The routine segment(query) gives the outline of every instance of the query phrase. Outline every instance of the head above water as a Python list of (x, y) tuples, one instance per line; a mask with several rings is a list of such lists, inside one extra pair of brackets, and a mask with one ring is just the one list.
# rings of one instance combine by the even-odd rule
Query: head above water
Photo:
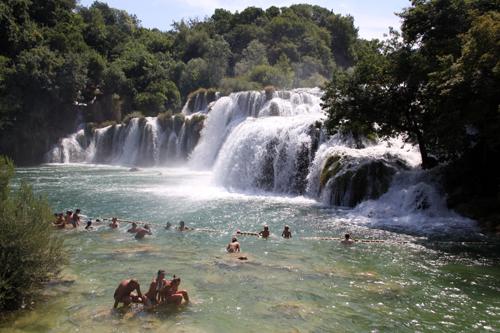
[(232, 240), (232, 242), (237, 242), (238, 241), (236, 237), (233, 237)]
[(91, 226), (92, 225), (92, 221), (90, 220), (88, 220), (87, 223), (87, 227)]
[(78, 214), (82, 211), (80, 209), (76, 209), (75, 213)]
[(268, 230), (269, 229), (268, 225), (264, 225), (264, 230)]
[(164, 278), (166, 273), (165, 270), (160, 269), (157, 274), (158, 278)]
[(184, 228), (185, 222), (181, 220), (179, 223), (179, 224), (182, 228), (183, 226)]
[(348, 234), (345, 234), (345, 238), (346, 240), (350, 239), (350, 234), (346, 233)]
[(288, 230), (289, 228), (288, 224), (287, 226), (286, 224), (284, 227), (285, 230)]
[(148, 230), (150, 229), (150, 226), (147, 224), (143, 227)]
[(133, 222), (132, 225), (133, 227), (137, 227), (137, 223), (135, 222)]

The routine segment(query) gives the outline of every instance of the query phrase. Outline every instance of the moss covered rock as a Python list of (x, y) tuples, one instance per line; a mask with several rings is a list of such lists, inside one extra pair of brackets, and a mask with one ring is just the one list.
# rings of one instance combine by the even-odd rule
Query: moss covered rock
[(394, 174), (398, 171), (407, 168), (406, 164), (398, 158), (387, 155), (379, 159), (375, 159), (366, 157), (356, 157), (338, 154), (329, 156), (325, 161), (320, 176), (320, 190), (326, 198), (328, 202), (333, 205), (353, 207), (365, 200), (378, 198), (388, 190)]

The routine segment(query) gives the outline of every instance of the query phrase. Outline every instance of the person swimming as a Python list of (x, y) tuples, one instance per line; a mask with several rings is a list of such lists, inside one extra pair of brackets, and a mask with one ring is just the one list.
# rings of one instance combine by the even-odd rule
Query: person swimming
[(236, 237), (233, 237), (230, 243), (227, 245), (226, 249), (228, 253), (233, 253), (240, 252), (240, 245)]
[(179, 227), (176, 229), (179, 231), (185, 231), (192, 230), (192, 229), (186, 226), (185, 227), (185, 222), (181, 220), (179, 223)]
[(284, 229), (282, 233), (282, 237), (288, 239), (288, 238), (292, 238), (292, 234), (290, 230), (288, 225), (286, 225), (285, 224)]
[(350, 234), (347, 233), (346, 235), (345, 233), (344, 240), (341, 241), (342, 244), (347, 245), (352, 245), (354, 242), (355, 241), (350, 238)]
[(117, 229), (119, 226), (118, 219), (115, 217), (113, 217), (112, 220), (113, 221), (109, 224), (110, 228), (115, 229)]
[(270, 236), (270, 233), (268, 225), (264, 225), (264, 226), (263, 230), (259, 232), (259, 236), (266, 239)]
[(137, 233), (138, 229), (138, 226), (136, 222), (133, 222), (132, 225), (133, 226), (126, 231), (129, 233)]
[(172, 225), (170, 222), (167, 222), (165, 226), (165, 228), (166, 230), (170, 230)]
[(146, 236), (144, 235), (152, 235), (152, 233), (148, 224), (147, 224), (143, 227), (145, 228), (138, 227), (135, 235), (135, 239), (142, 239)]

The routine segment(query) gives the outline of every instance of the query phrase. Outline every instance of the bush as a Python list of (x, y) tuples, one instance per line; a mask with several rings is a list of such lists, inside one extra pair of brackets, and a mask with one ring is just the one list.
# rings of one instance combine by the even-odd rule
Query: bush
[(12, 161), (7, 158), (0, 156), (0, 289), (0, 311), (18, 309), (29, 303), (36, 295), (36, 291), (40, 288), (43, 282), (55, 276), (59, 273), (61, 265), (65, 262), (62, 239), (55, 236), (51, 224), (52, 212), (46, 200), (34, 195), (30, 186), (23, 182), (17, 191), (11, 191), (9, 185), (14, 170)]
[(136, 118), (140, 118), (140, 119), (144, 118), (144, 116), (142, 112), (138, 111), (134, 111), (134, 112), (128, 114), (123, 118), (122, 123), (128, 124), (131, 119)]

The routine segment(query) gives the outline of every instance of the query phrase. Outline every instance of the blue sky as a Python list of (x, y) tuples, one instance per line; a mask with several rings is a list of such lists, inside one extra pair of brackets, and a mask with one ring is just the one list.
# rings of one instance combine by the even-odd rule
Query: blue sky
[[(290, 1), (282, 0), (276, 1), (260, 0), (143, 0), (99, 0), (107, 3), (112, 7), (125, 10), (137, 16), (141, 22), (142, 26), (149, 28), (157, 28), (161, 30), (170, 30), (172, 22), (181, 20), (183, 18), (203, 18), (211, 15), (216, 8), (222, 8), (232, 11), (240, 11), (249, 6), (261, 7), (265, 9), (273, 5), (279, 7), (299, 3), (315, 4), (332, 10), (336, 13), (345, 14), (351, 14), (355, 20), (355, 24), (359, 29), (360, 36), (364, 38), (383, 38), (383, 34), (388, 32), (388, 26), (399, 28), (400, 24), (399, 18), (393, 14), (410, 5), (409, 0), (360, 0), (356, 1), (340, 0), (318, 0)], [(95, 0), (80, 0), (80, 5), (89, 6)]]

